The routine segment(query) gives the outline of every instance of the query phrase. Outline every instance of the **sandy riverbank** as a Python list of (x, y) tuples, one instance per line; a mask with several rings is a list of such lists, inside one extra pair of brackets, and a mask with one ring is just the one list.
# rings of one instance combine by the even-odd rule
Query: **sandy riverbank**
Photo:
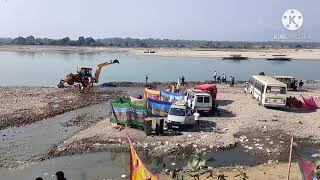
[[(50, 51), (55, 52), (62, 52), (69, 53), (67, 52), (85, 53), (93, 53), (106, 52), (113, 53), (117, 52), (124, 53), (131, 55), (159, 56), (172, 57), (194, 57), (199, 58), (203, 57), (210, 58), (216, 58), (220, 59), (222, 57), (229, 56), (235, 54), (240, 54), (247, 57), (251, 59), (260, 58), (258, 59), (263, 59), (272, 57), (272, 55), (286, 55), (291, 58), (299, 60), (320, 60), (320, 49), (256, 49), (231, 49), (198, 48), (142, 48), (108, 47), (82, 47), (60, 46), (24, 46), (4, 45), (0, 47), (0, 51), (7, 51), (30, 52), (46, 52)], [(143, 53), (147, 50), (154, 50), (156, 53)]]
[(77, 89), (62, 89), (46, 87), (0, 87), (0, 129), (28, 124), (69, 111), (90, 105), (94, 104), (114, 98), (120, 94), (119, 90), (116, 92), (112, 90), (102, 89), (95, 89), (91, 92), (87, 94), (80, 93)]
[[(289, 140), (293, 135), (297, 143), (305, 145), (317, 145), (320, 138), (320, 111), (305, 111), (294, 109), (282, 109), (284, 110), (268, 109), (258, 105), (258, 102), (243, 92), (243, 85), (238, 85), (232, 89), (227, 85), (218, 85), (218, 103), (221, 110), (221, 116), (208, 117), (204, 116), (201, 117), (202, 127), (200, 131), (193, 131), (193, 129), (182, 131), (180, 135), (174, 136), (146, 136), (142, 130), (131, 128), (126, 128), (120, 131), (112, 126), (107, 116), (103, 121), (102, 121), (76, 134), (59, 145), (50, 151), (50, 156), (55, 156), (94, 151), (100, 151), (121, 148), (127, 148), (127, 144), (125, 138), (125, 134), (129, 133), (136, 145), (140, 148), (149, 151), (155, 156), (187, 156), (195, 146), (212, 150), (216, 150), (233, 147), (236, 144), (245, 151), (255, 155), (266, 160), (270, 159), (284, 161), (287, 159)], [(299, 92), (289, 92), (289, 95), (300, 97), (300, 95), (309, 96), (307, 95), (320, 96), (320, 92), (314, 90)], [(141, 94), (143, 93), (141, 88)]]

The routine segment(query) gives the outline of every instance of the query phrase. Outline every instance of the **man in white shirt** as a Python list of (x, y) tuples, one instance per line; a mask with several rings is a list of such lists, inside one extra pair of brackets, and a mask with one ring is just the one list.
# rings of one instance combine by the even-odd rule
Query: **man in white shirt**
[(199, 118), (200, 120), (200, 115), (197, 110), (196, 110), (194, 114), (193, 115), (195, 122), (196, 120), (197, 126), (198, 131), (200, 128), (200, 122)]

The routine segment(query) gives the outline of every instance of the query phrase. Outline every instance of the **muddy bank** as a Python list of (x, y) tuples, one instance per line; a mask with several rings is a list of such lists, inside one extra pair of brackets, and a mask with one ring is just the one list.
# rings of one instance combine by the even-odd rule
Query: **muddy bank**
[[(279, 164), (267, 164), (250, 167), (246, 166), (229, 167), (217, 168), (212, 169), (212, 176), (211, 178), (210, 173), (207, 173), (201, 176), (200, 177), (201, 180), (210, 178), (213, 179), (217, 178), (220, 175), (224, 175), (226, 179), (241, 179), (241, 177), (247, 176), (246, 180), (247, 179), (261, 180), (280, 179), (287, 179), (288, 165), (287, 163), (281, 163)], [(297, 163), (292, 163), (291, 167), (290, 180), (300, 180), (301, 176), (299, 167)], [(170, 171), (165, 171), (167, 172), (163, 172), (159, 175), (160, 179), (162, 179), (167, 180), (172, 179), (172, 172)], [(189, 179), (190, 178), (189, 173), (183, 171), (178, 173), (179, 175), (183, 175), (184, 177)], [(244, 176), (239, 176), (242, 174)]]
[(111, 99), (115, 99), (116, 97), (121, 95), (121, 90), (112, 90), (105, 88), (94, 88), (93, 91), (87, 94), (80, 93), (77, 89), (72, 88), (62, 89), (46, 87), (0, 87), (0, 129), (17, 126), (25, 125), (69, 111)]
[(195, 147), (203, 148), (207, 148), (212, 151), (227, 149), (231, 148), (235, 146), (235, 142), (232, 136), (230, 136), (222, 130), (218, 131), (203, 126), (202, 131), (198, 132), (191, 129), (187, 132), (177, 132), (171, 131), (162, 136), (146, 136), (143, 130), (136, 129), (127, 127), (121, 130), (118, 129), (110, 123), (109, 119), (106, 119), (76, 134), (69, 139), (65, 140), (62, 144), (54, 146), (49, 152), (49, 157), (54, 157), (66, 155), (70, 155), (79, 153), (103, 151), (109, 150), (114, 151), (128, 151), (129, 146), (124, 136), (128, 133), (132, 139), (135, 146), (138, 150), (147, 152), (156, 158), (166, 157), (169, 158), (184, 158), (190, 155), (192, 151)]

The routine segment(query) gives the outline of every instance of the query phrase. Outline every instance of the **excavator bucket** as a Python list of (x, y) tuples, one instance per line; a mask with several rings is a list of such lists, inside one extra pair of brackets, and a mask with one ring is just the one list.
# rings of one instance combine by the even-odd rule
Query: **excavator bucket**
[(57, 85), (59, 89), (60, 88), (65, 88), (64, 84), (64, 80), (60, 80), (59, 84)]
[(118, 63), (119, 65), (119, 60), (115, 59), (114, 61), (113, 59), (113, 63)]

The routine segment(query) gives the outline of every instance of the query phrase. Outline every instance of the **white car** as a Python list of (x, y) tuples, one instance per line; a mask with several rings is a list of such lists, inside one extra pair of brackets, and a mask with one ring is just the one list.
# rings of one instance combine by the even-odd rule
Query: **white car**
[(174, 104), (170, 107), (167, 118), (167, 123), (169, 128), (179, 128), (179, 127), (187, 125), (194, 124), (194, 119), (190, 109), (188, 113), (188, 111), (185, 105), (175, 104)]

